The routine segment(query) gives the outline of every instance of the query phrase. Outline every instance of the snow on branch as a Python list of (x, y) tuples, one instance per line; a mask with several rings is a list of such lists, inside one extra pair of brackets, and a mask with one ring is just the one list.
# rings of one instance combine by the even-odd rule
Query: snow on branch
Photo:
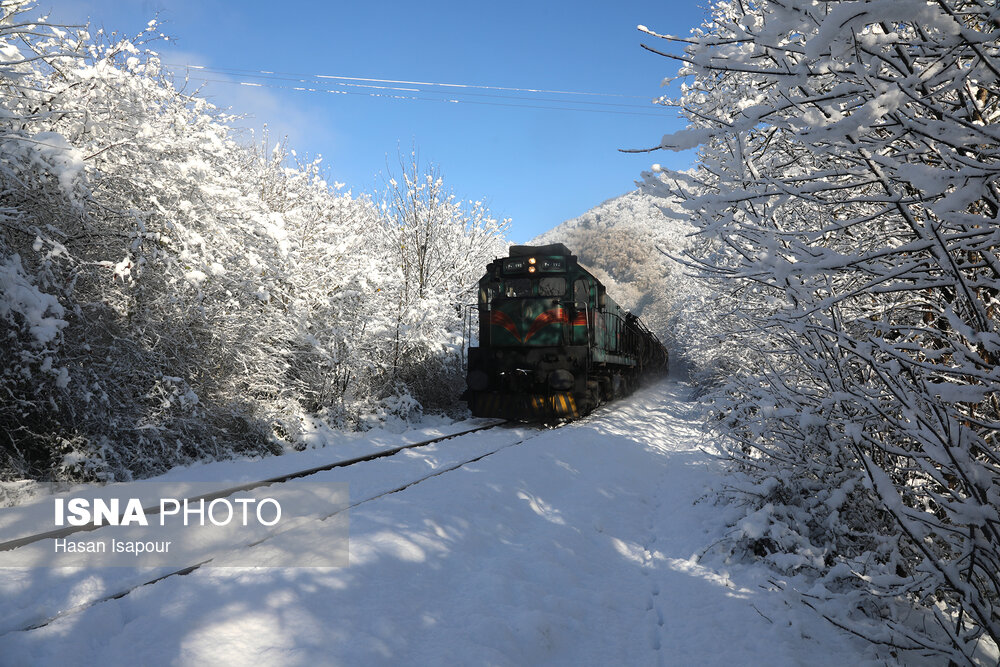
[[(719, 295), (715, 331), (728, 374), (719, 378), (718, 422), (734, 440), (733, 458), (753, 479), (777, 478), (780, 484), (750, 503), (755, 510), (770, 506), (769, 528), (743, 537), (743, 546), (778, 563), (778, 553), (826, 553), (815, 574), (830, 591), (865, 596), (868, 616), (843, 607), (830, 617), (873, 638), (888, 636), (890, 645), (923, 645), (960, 664), (988, 663), (998, 657), (1000, 592), (994, 572), (1000, 569), (1000, 245), (1000, 134), (998, 130), (1000, 45), (993, 6), (975, 0), (812, 2), (780, 0), (747, 3), (736, 0), (717, 3), (710, 22), (684, 42), (682, 73), (689, 78), (678, 101), (689, 128), (663, 138), (661, 149), (699, 147), (699, 164), (692, 174), (646, 173), (646, 190), (678, 196), (700, 230), (700, 243), (689, 258)], [(854, 507), (822, 502), (833, 485), (850, 486)], [(879, 586), (860, 573), (877, 567)]]

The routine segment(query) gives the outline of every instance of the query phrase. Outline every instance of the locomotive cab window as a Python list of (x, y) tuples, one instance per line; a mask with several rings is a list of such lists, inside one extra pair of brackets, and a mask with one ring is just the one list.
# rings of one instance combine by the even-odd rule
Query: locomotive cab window
[(508, 297), (526, 297), (531, 295), (531, 281), (526, 278), (522, 279), (517, 279), (507, 280), (505, 294)]
[(480, 303), (484, 305), (492, 302), (494, 298), (500, 293), (500, 284), (497, 282), (488, 282), (490, 283), (481, 284), (479, 294)]
[(562, 277), (547, 277), (539, 279), (538, 296), (553, 296), (560, 297), (564, 295), (566, 291), (566, 280)]

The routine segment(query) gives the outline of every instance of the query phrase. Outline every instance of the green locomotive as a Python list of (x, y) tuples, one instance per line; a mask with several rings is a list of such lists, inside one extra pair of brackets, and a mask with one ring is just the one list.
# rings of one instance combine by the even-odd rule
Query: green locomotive
[(467, 390), (464, 395), (474, 416), (529, 420), (567, 419), (582, 416), (602, 402), (630, 393), (644, 373), (664, 371), (668, 353), (654, 335), (635, 317), (608, 297), (604, 285), (578, 263), (565, 244), (540, 246), (511, 246), (509, 256), (492, 261), (479, 283), (478, 314), (479, 346), (468, 348)]

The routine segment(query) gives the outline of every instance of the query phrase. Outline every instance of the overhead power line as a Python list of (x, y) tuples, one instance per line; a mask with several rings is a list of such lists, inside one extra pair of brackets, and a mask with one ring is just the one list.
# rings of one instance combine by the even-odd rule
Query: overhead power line
[[(419, 85), (470, 88), (500, 91), (546, 93), (559, 94), (561, 91), (549, 91), (537, 89), (510, 88), (486, 86), (475, 86), (460, 84), (439, 84), (341, 77), (348, 81), (362, 81)], [(411, 92), (428, 92), (439, 93), (444, 92), (439, 90), (392, 86), (365, 84), (337, 81), (332, 83), (337, 86), (357, 88)], [(261, 71), (260, 73), (237, 75), (249, 78), (277, 81), (292, 81), (302, 83), (311, 83), (309, 78), (295, 78), (296, 75), (281, 75), (281, 73)], [(464, 95), (509, 99), (564, 102), (565, 100), (505, 94), (468, 92), (460, 91)], [(572, 100), (573, 104), (581, 104), (644, 109), (650, 109), (648, 104), (602, 102), (587, 100)], [(570, 91), (561, 94), (644, 99), (637, 96), (629, 96), (607, 93), (587, 93)], [(198, 66), (196, 70), (214, 73), (234, 75), (243, 70), (231, 70)], [(317, 75), (316, 79), (333, 79), (334, 77), (326, 75)], [(245, 85), (264, 85), (241, 82)], [(455, 94), (455, 91), (448, 90), (449, 94)]]
[(250, 75), (273, 75), (293, 77), (300, 79), (328, 79), (352, 81), (361, 81), (373, 83), (389, 83), (405, 85), (438, 86), (446, 87), (479, 89), (551, 94), (647, 99), (642, 96), (602, 92), (565, 91), (560, 90), (525, 88), (434, 82), (429, 82), (355, 77), (327, 74), (306, 75), (308, 74), (258, 70), (214, 67), (202, 65), (182, 64), (167, 64), (168, 67), (183, 67), (219, 73), (224, 73)]
[[(653, 110), (652, 102), (645, 104), (578, 99), (584, 97), (631, 99), (647, 99), (640, 96), (611, 93), (555, 90), (547, 89), (370, 78), (323, 74), (310, 75), (266, 70), (252, 70), (184, 64), (166, 64), (170, 68), (183, 68), (187, 70), (187, 78), (191, 81), (266, 88), (312, 93), (342, 94), (391, 99), (433, 101), (463, 104), (631, 115), (663, 116)], [(233, 79), (222, 79), (195, 75), (195, 73), (224, 75)], [(296, 83), (301, 85), (280, 85), (280, 82)], [(562, 98), (541, 95), (567, 96)]]

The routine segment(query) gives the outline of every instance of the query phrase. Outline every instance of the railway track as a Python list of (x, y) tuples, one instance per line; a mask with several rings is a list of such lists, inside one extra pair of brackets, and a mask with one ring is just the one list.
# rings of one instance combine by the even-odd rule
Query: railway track
[[(0, 637), (11, 632), (28, 631), (44, 627), (62, 618), (79, 613), (104, 602), (122, 598), (139, 589), (173, 577), (187, 575), (209, 564), (226, 550), (192, 564), (146, 574), (138, 579), (126, 579), (111, 586), (112, 590), (68, 608), (39, 612), (38, 608), (19, 619), (8, 618), (6, 623), (0, 621)], [(365, 455), (221, 489), (189, 498), (194, 501), (222, 498), (235, 493), (305, 478), (322, 472), (392, 457), (405, 451), (428, 447), (441, 442), (496, 428), (507, 423), (501, 419), (491, 423), (456, 433), (398, 446)], [(400, 481), (390, 488), (349, 503), (347, 507), (315, 518), (314, 521), (322, 521), (370, 502), (400, 492), (431, 479), (484, 459), (508, 448), (519, 445), (541, 434), (541, 432), (532, 435), (517, 435), (508, 441), (471, 456), (459, 458), (436, 470)], [(0, 551), (7, 551), (43, 540), (63, 537), (74, 533), (95, 530), (95, 526), (87, 525), (37, 533), (0, 543)], [(251, 548), (274, 537), (283, 531), (279, 531), (265, 536), (246, 546)], [(152, 514), (159, 511), (159, 507), (152, 507), (147, 510)]]

